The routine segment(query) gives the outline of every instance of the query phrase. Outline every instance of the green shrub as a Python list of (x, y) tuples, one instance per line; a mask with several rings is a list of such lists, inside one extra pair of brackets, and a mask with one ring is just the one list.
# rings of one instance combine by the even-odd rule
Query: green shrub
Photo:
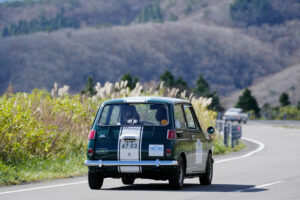
[(71, 96), (67, 95), (63, 97), (57, 97), (53, 98), (48, 92), (41, 90), (35, 90), (30, 94), (19, 93), (11, 96), (5, 95), (0, 98), (0, 158), (5, 162), (13, 162), (36, 157), (63, 157), (71, 152), (80, 153), (85, 152), (86, 142), (86, 137), (100, 102), (94, 102), (89, 98), (84, 98), (79, 95)]
[(32, 111), (26, 106), (24, 106), (24, 96), (22, 99), (21, 95), (15, 95), (11, 97), (5, 96), (1, 97), (0, 102), (0, 146), (0, 154), (1, 158), (5, 161), (15, 161), (38, 155), (39, 156), (45, 156), (51, 147), (51, 143), (53, 139), (57, 134), (54, 128), (50, 125), (45, 125), (37, 121), (34, 117)]
[(284, 106), (286, 107), (281, 107), (279, 110), (279, 114), (277, 119), (295, 120), (300, 120), (300, 110), (295, 106)]

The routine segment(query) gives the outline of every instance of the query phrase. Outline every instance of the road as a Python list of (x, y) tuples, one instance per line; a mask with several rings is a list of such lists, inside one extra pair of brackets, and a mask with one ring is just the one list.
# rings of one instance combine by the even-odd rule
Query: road
[(77, 200), (88, 199), (120, 199), (124, 200), (171, 199), (175, 200), (180, 199), (226, 199), (230, 200), (237, 199), (262, 199), (266, 200), (287, 199), (300, 199), (300, 129), (284, 128), (268, 124), (264, 124), (253, 122), (249, 122), (249, 124), (243, 125), (243, 137), (252, 139), (258, 141), (254, 143), (246, 141), (248, 145), (247, 149), (240, 152), (224, 156), (219, 156), (215, 158), (214, 178), (212, 186), (200, 186), (198, 178), (190, 179), (186, 179), (184, 188), (180, 191), (170, 190), (167, 181), (137, 180), (135, 185), (131, 186), (124, 186), (119, 179), (105, 179), (103, 189), (99, 191), (93, 191), (89, 189), (86, 177), (79, 177), (75, 178), (58, 180), (49, 182), (34, 183), (18, 186), (0, 187), (0, 200), (16, 200), (20, 199), (24, 200), (28, 199), (33, 200), (39, 199), (48, 200), (57, 200), (68, 199)]

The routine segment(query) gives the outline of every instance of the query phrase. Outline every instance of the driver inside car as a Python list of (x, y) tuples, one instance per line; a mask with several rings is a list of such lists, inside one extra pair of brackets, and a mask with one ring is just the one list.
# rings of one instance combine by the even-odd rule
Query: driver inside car
[(156, 117), (155, 115), (157, 121), (158, 121), (160, 125), (167, 125), (168, 123), (167, 118), (168, 120), (167, 116), (167, 112), (166, 108), (162, 107), (164, 106), (159, 106), (156, 113)]

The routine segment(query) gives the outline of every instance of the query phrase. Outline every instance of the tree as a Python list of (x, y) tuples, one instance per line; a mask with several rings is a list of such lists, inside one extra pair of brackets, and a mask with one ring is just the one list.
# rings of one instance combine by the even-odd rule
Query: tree
[(218, 94), (217, 95), (217, 91), (213, 91), (215, 92), (210, 93), (208, 97), (211, 98), (212, 98), (212, 102), (211, 103), (208, 107), (209, 110), (219, 111), (220, 112), (224, 111), (224, 109), (221, 105)]
[(135, 88), (136, 84), (137, 83), (139, 79), (136, 77), (132, 77), (130, 73), (129, 72), (125, 74), (121, 77), (122, 82), (123, 81), (127, 81), (128, 83), (127, 85), (130, 89), (131, 90)]
[(87, 80), (87, 82), (84, 89), (83, 89), (81, 93), (83, 94), (87, 94), (88, 96), (92, 96), (96, 94), (95, 87), (94, 89), (95, 83), (94, 85), (93, 79), (90, 75)]
[(167, 70), (160, 76), (160, 80), (165, 82), (165, 85), (168, 87), (174, 87), (174, 77), (172, 73), (168, 70)]
[(196, 82), (196, 89), (195, 91), (198, 95), (203, 96), (209, 96), (210, 87), (209, 85), (203, 77), (201, 74)]
[(289, 97), (287, 93), (282, 93), (280, 96), (279, 100), (281, 107), (283, 107), (289, 105), (290, 105)]
[(248, 26), (255, 25), (260, 25), (266, 23), (272, 25), (280, 23), (284, 20), (282, 16), (277, 11), (273, 9), (271, 0), (235, 0), (230, 6), (230, 14), (232, 19), (246, 23)]
[(216, 111), (222, 111), (225, 109), (221, 106), (219, 98), (217, 91), (210, 91), (210, 87), (208, 83), (203, 77), (202, 75), (199, 75), (199, 77), (196, 82), (196, 86), (195, 93), (201, 96), (209, 98), (212, 98), (212, 102), (211, 103), (208, 107), (208, 109)]
[(173, 13), (172, 12), (169, 18), (170, 19), (168, 20), (173, 22), (178, 20), (178, 16), (177, 16)]
[(180, 89), (188, 89), (189, 88), (187, 82), (184, 80), (183, 80), (181, 76), (174, 82), (174, 86)]
[(163, 22), (163, 13), (161, 9), (160, 8), (159, 4), (154, 4), (156, 5), (150, 5), (146, 6), (140, 14), (139, 13), (138, 19), (139, 23), (143, 23), (152, 21), (153, 22)]
[(13, 94), (14, 93), (14, 89), (11, 83), (12, 82), (10, 82), (8, 87), (6, 91), (6, 92), (9, 96)]
[(252, 93), (250, 89), (246, 88), (243, 92), (241, 96), (239, 96), (239, 99), (235, 106), (235, 107), (243, 109), (245, 112), (253, 110), (257, 117), (258, 116), (259, 116), (260, 109), (257, 102), (256, 98), (250, 93)]
[(2, 32), (2, 36), (4, 37), (9, 36), (9, 31), (7, 27), (6, 25)]

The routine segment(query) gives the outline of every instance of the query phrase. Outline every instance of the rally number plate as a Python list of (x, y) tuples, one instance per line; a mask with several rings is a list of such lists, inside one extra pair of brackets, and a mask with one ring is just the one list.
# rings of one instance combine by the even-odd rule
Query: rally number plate
[(135, 149), (139, 146), (138, 145), (137, 141), (133, 140), (125, 140), (123, 144), (121, 146), (122, 149)]

